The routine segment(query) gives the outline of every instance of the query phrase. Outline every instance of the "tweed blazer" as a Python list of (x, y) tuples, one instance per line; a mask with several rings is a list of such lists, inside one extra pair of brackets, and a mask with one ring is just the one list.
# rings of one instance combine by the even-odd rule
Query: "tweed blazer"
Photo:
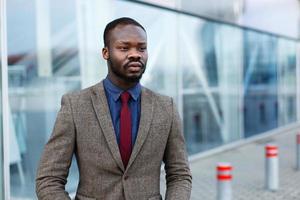
[(36, 192), (39, 200), (66, 200), (71, 198), (65, 190), (69, 168), (71, 164), (73, 154), (75, 154), (79, 172), (79, 182), (75, 199), (80, 200), (158, 200), (162, 199), (160, 192), (160, 172), (162, 161), (165, 165), (166, 177), (166, 200), (186, 200), (190, 198), (192, 178), (188, 164), (184, 139), (181, 129), (180, 119), (172, 98), (157, 94), (146, 88), (142, 87), (141, 98), (141, 114), (138, 133), (127, 168), (124, 168), (120, 154), (103, 85), (103, 81), (93, 86), (83, 90), (63, 95), (61, 103), (61, 108), (58, 114), (52, 134), (44, 149), (38, 169), (36, 180)]

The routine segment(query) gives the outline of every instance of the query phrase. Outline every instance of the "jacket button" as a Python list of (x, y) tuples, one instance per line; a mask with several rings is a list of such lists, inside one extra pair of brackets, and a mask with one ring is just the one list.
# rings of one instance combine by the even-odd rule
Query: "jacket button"
[(130, 177), (126, 175), (124, 178), (124, 180), (126, 180)]

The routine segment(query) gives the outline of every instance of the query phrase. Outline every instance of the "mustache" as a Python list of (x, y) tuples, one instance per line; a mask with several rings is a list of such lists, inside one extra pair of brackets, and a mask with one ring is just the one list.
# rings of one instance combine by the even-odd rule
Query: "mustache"
[(142, 69), (145, 68), (145, 64), (143, 62), (139, 61), (129, 61), (123, 65), (125, 66), (123, 67), (128, 68), (129, 65), (133, 63), (139, 63), (140, 64)]

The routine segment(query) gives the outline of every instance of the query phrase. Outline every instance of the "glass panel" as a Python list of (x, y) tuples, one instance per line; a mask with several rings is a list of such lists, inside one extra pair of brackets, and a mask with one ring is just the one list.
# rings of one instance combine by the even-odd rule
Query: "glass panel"
[(296, 121), (297, 114), (296, 113), (297, 109), (296, 108), (296, 96), (297, 92), (296, 77), (296, 43), (282, 39), (279, 39), (278, 44), (278, 97), (279, 107), (278, 120), (279, 126), (285, 125)]
[(242, 101), (240, 96), (242, 73), (240, 68), (241, 62), (241, 50), (242, 32), (238, 29), (198, 19), (193, 17), (181, 16), (179, 33), (180, 37), (179, 42), (180, 67), (182, 71), (183, 81), (183, 92), (184, 132), (187, 139), (188, 146), (188, 150), (191, 154), (205, 150), (239, 139), (242, 134), (242, 114), (240, 109)]
[(267, 131), (276, 128), (278, 125), (278, 97), (277, 84), (278, 82), (277, 77), (278, 55), (278, 41), (276, 37), (253, 32), (248, 31), (244, 31), (244, 122), (245, 136), (247, 137)]
[[(8, 38), (8, 69), (9, 85), (10, 139), (10, 156), (10, 168), (11, 192), (12, 198), (27, 197), (35, 197), (35, 177), (38, 164), (44, 145), (47, 141), (52, 131), (57, 112), (60, 107), (60, 99), (62, 95), (68, 91), (81, 89), (79, 56), (78, 51), (77, 28), (76, 24), (75, 5), (72, 0), (60, 1), (25, 1), (13, 0), (7, 2)], [(73, 162), (70, 171), (69, 181), (67, 186), (67, 190), (74, 191), (77, 185), (77, 181), (78, 173), (76, 168), (76, 162)]]

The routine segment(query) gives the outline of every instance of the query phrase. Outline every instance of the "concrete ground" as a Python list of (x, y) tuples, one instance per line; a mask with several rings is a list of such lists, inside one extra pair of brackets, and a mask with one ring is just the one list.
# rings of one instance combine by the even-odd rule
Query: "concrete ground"
[[(266, 139), (262, 139), (258, 141), (243, 145), (226, 151), (193, 161), (190, 165), (193, 177), (193, 187), (191, 200), (216, 200), (216, 165), (220, 162), (228, 162), (232, 164), (233, 168), (232, 175), (233, 173), (232, 187), (233, 193), (232, 200), (300, 200), (300, 171), (296, 171), (296, 131), (294, 130), (288, 132), (277, 134)], [(268, 143), (274, 143), (278, 145), (279, 149), (279, 190), (275, 192), (267, 191), (264, 184), (265, 178), (265, 157), (264, 146)], [(162, 174), (161, 189), (163, 195), (165, 190), (165, 182)]]

